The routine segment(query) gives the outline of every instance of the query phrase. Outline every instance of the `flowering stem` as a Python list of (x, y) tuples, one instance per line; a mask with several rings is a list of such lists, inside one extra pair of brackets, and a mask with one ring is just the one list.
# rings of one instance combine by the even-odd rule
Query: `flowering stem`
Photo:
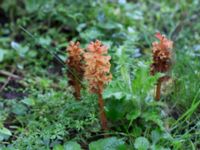
[(161, 94), (161, 88), (162, 82), (165, 82), (169, 80), (170, 78), (171, 77), (166, 75), (164, 76), (159, 78), (157, 83), (156, 92), (156, 97), (155, 98), (158, 102), (160, 100)]
[(159, 77), (157, 84), (156, 91), (156, 97), (155, 98), (158, 102), (160, 99), (161, 93), (161, 89), (162, 79), (161, 81)]
[(75, 81), (75, 86), (74, 87), (75, 91), (74, 95), (77, 100), (80, 100), (81, 96), (80, 92), (81, 90), (81, 84), (80, 86), (79, 81)]
[(104, 109), (104, 104), (103, 100), (102, 95), (100, 92), (98, 95), (98, 100), (100, 112), (100, 116), (101, 124), (103, 130), (107, 130), (108, 129), (107, 125), (107, 121)]

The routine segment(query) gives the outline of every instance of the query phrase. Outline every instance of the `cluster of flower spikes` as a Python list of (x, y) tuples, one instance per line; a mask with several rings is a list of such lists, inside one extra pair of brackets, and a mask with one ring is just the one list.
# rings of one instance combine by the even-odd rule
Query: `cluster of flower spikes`
[(167, 39), (165, 36), (160, 34), (161, 33), (156, 33), (155, 37), (161, 41), (157, 42), (154, 42), (152, 43), (153, 49), (152, 48), (153, 56), (153, 63), (151, 65), (151, 72), (150, 70), (151, 75), (153, 75), (157, 72), (162, 72), (160, 73), (166, 72), (170, 69), (171, 65), (171, 60), (172, 54), (171, 50), (173, 46), (173, 42), (172, 41)]
[(68, 57), (67, 62), (66, 62), (70, 70), (68, 71), (69, 83), (70, 85), (74, 87), (75, 91), (75, 96), (78, 98), (80, 98), (80, 81), (82, 80), (84, 72), (83, 59), (83, 49), (80, 48), (80, 43), (78, 42), (70, 42), (69, 46), (67, 47)]
[(87, 52), (84, 53), (85, 69), (84, 77), (88, 80), (90, 92), (99, 94), (102, 93), (105, 85), (107, 83), (112, 79), (112, 76), (110, 72), (110, 67), (111, 65), (109, 61), (110, 61), (111, 57), (109, 56), (107, 56), (107, 52), (108, 48), (101, 43), (101, 41), (97, 40), (95, 42), (91, 42), (88, 46), (87, 48)]

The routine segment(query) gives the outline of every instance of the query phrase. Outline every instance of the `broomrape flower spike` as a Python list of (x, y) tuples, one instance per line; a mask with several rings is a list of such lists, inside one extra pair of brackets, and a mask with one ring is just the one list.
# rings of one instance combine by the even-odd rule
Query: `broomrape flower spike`
[[(173, 47), (173, 42), (165, 37), (164, 35), (161, 35), (161, 33), (156, 33), (155, 36), (159, 41), (158, 43), (157, 41), (152, 43), (153, 49), (152, 47), (153, 59), (153, 63), (151, 64), (151, 68), (150, 73), (151, 75), (155, 75), (155, 73), (159, 72), (163, 73), (168, 72), (171, 67), (172, 51), (171, 51)], [(157, 82), (156, 95), (156, 100), (158, 100), (160, 99), (160, 95), (161, 87), (162, 82), (167, 81), (170, 77), (165, 75), (165, 76), (159, 78)]]
[(84, 75), (86, 79), (87, 79), (89, 84), (89, 88), (90, 92), (94, 93), (98, 95), (98, 100), (100, 112), (100, 116), (102, 128), (105, 130), (107, 129), (107, 122), (104, 110), (104, 104), (102, 96), (103, 90), (105, 86), (112, 78), (112, 76), (110, 72), (110, 65), (111, 67), (110, 61), (111, 57), (109, 56), (107, 56), (108, 48), (101, 43), (101, 41), (97, 40), (95, 42), (91, 42), (88, 46), (87, 48), (87, 52), (84, 53), (85, 67), (85, 71)]
[(74, 96), (75, 96), (77, 100), (79, 100), (81, 96), (80, 94), (81, 88), (81, 83), (80, 83), (83, 77), (84, 70), (82, 62), (83, 60), (83, 49), (80, 48), (80, 43), (78, 42), (70, 42), (69, 46), (67, 48), (68, 58), (66, 62), (69, 68), (69, 70), (67, 74), (69, 79), (69, 85), (71, 85), (74, 89)]

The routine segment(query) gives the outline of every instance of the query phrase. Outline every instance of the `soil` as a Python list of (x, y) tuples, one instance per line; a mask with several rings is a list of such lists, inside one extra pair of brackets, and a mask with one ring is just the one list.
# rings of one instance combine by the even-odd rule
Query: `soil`
[[(21, 90), (19, 89), (24, 89), (24, 86), (15, 80), (10, 80), (9, 82), (0, 94), (0, 98), (1, 97), (4, 99), (8, 99), (6, 100), (13, 99), (20, 99), (28, 96), (28, 93), (24, 92), (23, 91), (25, 90)], [(0, 87), (5, 83), (1, 82), (0, 82)]]

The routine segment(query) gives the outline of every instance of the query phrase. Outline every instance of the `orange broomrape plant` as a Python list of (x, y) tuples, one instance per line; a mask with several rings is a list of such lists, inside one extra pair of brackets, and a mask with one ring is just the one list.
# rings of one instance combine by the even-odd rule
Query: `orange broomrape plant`
[(104, 109), (104, 104), (102, 96), (103, 91), (105, 86), (112, 78), (112, 76), (110, 72), (110, 65), (111, 67), (110, 61), (111, 57), (109, 56), (107, 56), (107, 52), (108, 48), (101, 43), (101, 41), (97, 40), (94, 42), (92, 42), (88, 45), (87, 50), (84, 55), (85, 65), (85, 71), (84, 75), (87, 80), (88, 80), (90, 92), (94, 93), (98, 95), (98, 100), (100, 112), (100, 118), (103, 131), (107, 129), (107, 121)]
[(84, 70), (82, 60), (83, 62), (83, 49), (80, 48), (80, 44), (79, 42), (73, 43), (75, 42), (70, 42), (69, 46), (67, 47), (68, 57), (67, 61), (66, 62), (69, 68), (68, 67), (68, 71), (69, 85), (71, 85), (74, 89), (74, 95), (77, 100), (80, 100), (81, 94), (80, 95), (81, 89), (81, 83), (80, 83), (83, 77)]
[[(159, 72), (163, 73), (168, 72), (171, 67), (172, 61), (172, 51), (171, 51), (173, 46), (173, 42), (165, 37), (166, 36), (159, 34), (161, 33), (156, 33), (155, 37), (160, 40), (159, 41), (158, 43), (157, 41), (152, 43), (153, 49), (152, 47), (153, 59), (153, 63), (151, 65), (151, 69), (150, 73), (151, 75), (155, 75), (155, 73)], [(163, 81), (167, 81), (170, 77), (165, 75), (165, 76), (159, 78), (157, 82), (156, 95), (156, 100), (158, 100), (160, 99), (161, 91), (161, 85)]]

